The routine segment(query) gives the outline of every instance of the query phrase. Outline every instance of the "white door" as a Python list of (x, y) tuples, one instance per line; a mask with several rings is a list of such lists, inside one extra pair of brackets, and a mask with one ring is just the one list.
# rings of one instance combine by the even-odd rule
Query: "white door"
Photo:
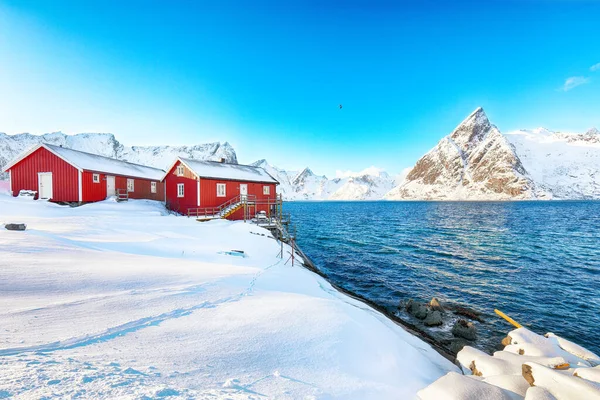
[(47, 172), (43, 173), (38, 173), (38, 199), (51, 199), (53, 194), (52, 179), (52, 172)]
[(114, 196), (116, 195), (115, 186), (115, 177), (113, 176), (107, 176), (107, 197)]
[(242, 199), (244, 199), (246, 198), (248, 193), (248, 189), (247, 184), (240, 184), (240, 194)]

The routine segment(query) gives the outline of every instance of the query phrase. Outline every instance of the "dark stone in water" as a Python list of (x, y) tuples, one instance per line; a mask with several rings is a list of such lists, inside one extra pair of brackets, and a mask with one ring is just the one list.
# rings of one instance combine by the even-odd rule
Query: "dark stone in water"
[(452, 329), (452, 334), (456, 337), (460, 337), (469, 340), (476, 340), (476, 329), (473, 323), (467, 321), (463, 319), (459, 319), (455, 324)]
[(10, 223), (12, 224), (7, 224), (5, 225), (5, 229), (13, 231), (24, 231), (26, 228), (26, 224), (14, 224)]
[(424, 321), (425, 326), (438, 326), (442, 324), (442, 319), (441, 312), (437, 310), (433, 311), (429, 310), (428, 311), (427, 315)]
[(463, 307), (459, 306), (456, 306), (453, 311), (455, 314), (460, 315), (479, 322), (484, 322), (480, 315), (477, 311)]
[(405, 307), (406, 312), (407, 312), (415, 317), (419, 319), (425, 319), (427, 316), (428, 310), (425, 304), (414, 301), (411, 299), (409, 299), (406, 304)]

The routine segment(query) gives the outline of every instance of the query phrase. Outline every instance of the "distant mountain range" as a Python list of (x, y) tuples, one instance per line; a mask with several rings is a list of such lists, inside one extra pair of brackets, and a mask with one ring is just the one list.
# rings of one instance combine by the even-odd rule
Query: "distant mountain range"
[[(413, 166), (398, 176), (392, 176), (382, 170), (372, 167), (357, 173), (345, 172), (332, 179), (313, 173), (309, 167), (299, 171), (288, 171), (270, 165), (264, 158), (251, 164), (263, 168), (280, 182), (279, 191), (288, 200), (515, 200), (538, 199), (600, 199), (600, 132), (594, 128), (583, 134), (555, 132), (542, 128), (523, 130), (503, 134), (490, 122), (482, 108), (478, 108)], [(226, 141), (190, 146), (124, 146), (111, 134), (88, 133), (68, 135), (59, 132), (42, 135), (21, 134), (15, 135), (0, 134), (0, 167), (34, 145), (45, 142), (105, 156), (165, 169), (177, 156), (203, 160), (224, 160), (230, 163), (238, 163), (236, 151)]]
[(251, 165), (262, 167), (270, 174), (280, 182), (279, 190), (287, 200), (379, 200), (394, 187), (394, 179), (385, 172), (374, 168), (370, 168), (358, 173), (348, 173), (343, 176), (332, 179), (314, 174), (309, 168), (298, 171), (286, 171), (270, 165), (266, 160), (259, 160)]
[(165, 169), (172, 163), (177, 156), (202, 160), (211, 160), (218, 161), (223, 158), (226, 162), (237, 163), (237, 158), (234, 148), (228, 143), (212, 143), (190, 146), (124, 146), (117, 140), (113, 134), (105, 133), (84, 133), (73, 135), (68, 135), (58, 132), (41, 135), (33, 135), (26, 133), (14, 135), (0, 134), (0, 169), (10, 161), (37, 144), (48, 143), (130, 162)]

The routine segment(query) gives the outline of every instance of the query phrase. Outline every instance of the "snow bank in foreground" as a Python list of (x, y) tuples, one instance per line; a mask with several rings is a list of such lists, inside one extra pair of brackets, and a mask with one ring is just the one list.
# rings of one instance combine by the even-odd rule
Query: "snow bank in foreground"
[[(28, 398), (55, 397), (122, 398), (216, 398), (246, 399), (267, 398), (289, 399), (306, 398), (381, 399), (414, 398), (417, 392), (448, 372), (459, 370), (426, 344), (369, 307), (336, 291), (321, 277), (277, 258), (280, 247), (267, 231), (249, 224), (218, 221), (199, 223), (187, 218), (166, 215), (161, 204), (144, 200), (119, 203), (108, 201), (76, 208), (63, 207), (38, 201), (25, 202), (0, 194), (0, 223), (27, 223), (27, 232), (0, 231), (0, 395)], [(246, 257), (228, 256), (229, 250), (244, 250)]]
[(467, 346), (457, 354), (457, 359), (465, 375), (449, 373), (418, 393), (421, 400), (456, 399), (543, 399), (575, 400), (580, 399), (600, 399), (600, 365), (600, 357), (586, 349), (576, 344), (551, 333), (541, 336), (525, 328), (519, 328), (510, 332), (507, 338), (509, 342), (502, 351), (496, 352), (491, 356), (471, 347)]

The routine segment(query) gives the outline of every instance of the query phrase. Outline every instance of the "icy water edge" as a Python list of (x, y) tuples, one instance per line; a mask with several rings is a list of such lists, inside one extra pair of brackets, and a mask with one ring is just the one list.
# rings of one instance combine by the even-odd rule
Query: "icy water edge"
[[(402, 320), (419, 325), (419, 321), (397, 309), (398, 304), (409, 299), (428, 301), (433, 297), (457, 305), (473, 308), (482, 314), (484, 323), (476, 322), (478, 338), (474, 345), (487, 351), (498, 349), (500, 341), (512, 328), (492, 313), (497, 307), (537, 333), (555, 332), (600, 354), (600, 205), (598, 201), (566, 202), (288, 202), (285, 206), (296, 225), (299, 245), (334, 284), (396, 312)], [(443, 338), (451, 338), (450, 329), (454, 320), (447, 319), (441, 328), (428, 328), (428, 332)]]

